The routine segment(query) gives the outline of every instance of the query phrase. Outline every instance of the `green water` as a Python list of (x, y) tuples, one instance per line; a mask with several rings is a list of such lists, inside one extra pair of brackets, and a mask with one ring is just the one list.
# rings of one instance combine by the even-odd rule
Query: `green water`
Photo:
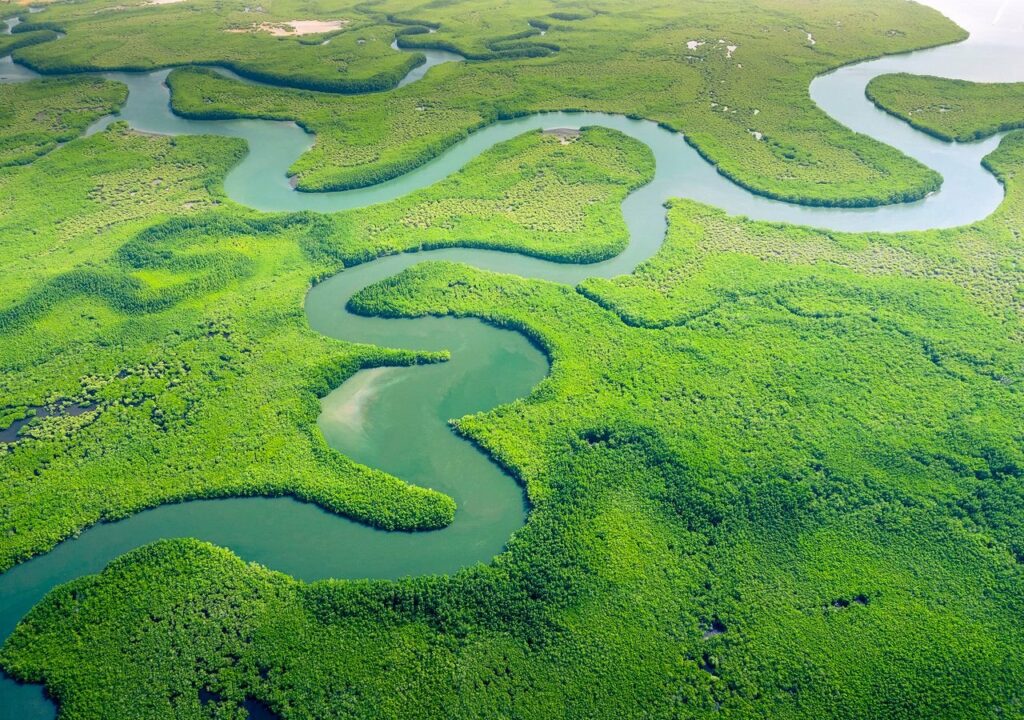
[[(305, 305), (311, 327), (333, 337), (394, 347), (451, 350), (452, 360), (441, 365), (365, 370), (323, 399), (319, 426), (331, 446), (362, 463), (452, 495), (458, 504), (455, 522), (446, 529), (422, 533), (390, 533), (371, 529), (287, 498), (196, 501), (157, 508), (111, 524), (101, 524), (0, 576), (0, 639), (8, 636), (23, 615), (55, 585), (98, 570), (123, 552), (164, 537), (197, 537), (230, 548), (241, 556), (305, 580), (338, 577), (394, 578), (412, 574), (451, 572), (495, 556), (527, 516), (522, 489), (484, 455), (449, 431), (447, 420), (526, 396), (547, 372), (547, 361), (522, 336), (474, 321), (445, 318), (394, 320), (355, 317), (344, 310), (351, 293), (428, 258), (462, 261), (488, 269), (574, 284), (586, 277), (625, 274), (658, 249), (665, 232), (664, 200), (686, 196), (747, 216), (847, 230), (900, 230), (950, 226), (974, 221), (988, 215), (1002, 199), (1001, 187), (978, 163), (999, 138), (971, 145), (947, 145), (914, 130), (877, 110), (863, 98), (863, 85), (876, 74), (926, 66), (931, 74), (992, 73), (1004, 78), (1019, 52), (1020, 44), (983, 40), (851, 66), (814, 80), (810, 93), (822, 108), (848, 125), (888, 142), (940, 171), (947, 180), (942, 191), (919, 203), (862, 210), (810, 208), (766, 200), (733, 185), (688, 147), (681, 136), (648, 122), (597, 113), (536, 115), (483, 128), (422, 167), (387, 183), (356, 191), (315, 194), (293, 192), (284, 171), (313, 141), (293, 123), (258, 121), (188, 121), (170, 113), (164, 71), (146, 74), (106, 74), (130, 86), (129, 101), (118, 117), (140, 130), (172, 134), (215, 134), (246, 138), (251, 152), (226, 178), (225, 189), (235, 201), (260, 209), (336, 211), (394, 199), (446, 177), (495, 143), (538, 128), (601, 125), (620, 130), (649, 145), (658, 161), (655, 181), (630, 195), (622, 205), (632, 242), (618, 258), (588, 266), (565, 265), (499, 252), (454, 249), (389, 257), (349, 269), (312, 289)], [(0, 679), (0, 718), (52, 718), (54, 709), (38, 688)], [(11, 64), (0, 65), (0, 81), (21, 81), (35, 74)], [(403, 86), (446, 58), (428, 56), (428, 64), (404, 79)], [(98, 132), (114, 118), (106, 118), (88, 131)]]

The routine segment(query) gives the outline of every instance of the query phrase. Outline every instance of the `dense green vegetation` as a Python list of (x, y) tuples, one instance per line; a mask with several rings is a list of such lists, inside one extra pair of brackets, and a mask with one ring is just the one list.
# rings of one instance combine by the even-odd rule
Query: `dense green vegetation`
[(943, 140), (969, 142), (1003, 131), (1024, 127), (1024, 83), (1008, 84), (990, 84), (906, 74), (892, 74), (874, 78), (866, 88), (867, 95), (878, 107), (922, 130)]
[[(195, 540), (159, 541), (50, 593), (0, 649), (0, 665), (19, 678), (45, 682), (68, 718), (242, 718), (244, 700), (257, 699), (284, 717), (1019, 718), (1024, 684), (1024, 331), (1024, 132), (1013, 132), (985, 162), (1006, 185), (1007, 197), (993, 217), (956, 230), (852, 235), (747, 220), (689, 201), (672, 201), (666, 245), (632, 275), (570, 287), (437, 262), (422, 263), (358, 293), (351, 308), (387, 317), (468, 316), (524, 332), (549, 356), (552, 372), (526, 399), (456, 421), (455, 428), (523, 479), (531, 516), (496, 561), (444, 577), (302, 583)], [(618, 203), (653, 174), (650, 153), (618, 133), (592, 127), (571, 143), (533, 132), (493, 148), (441, 183), (390, 203), (334, 215), (257, 213), (227, 201), (220, 181), (245, 150), (236, 139), (144, 136), (118, 124), (25, 164), (0, 167), (0, 422), (5, 426), (35, 407), (76, 401), (94, 410), (33, 420), (16, 443), (0, 445), (0, 567), (5, 569), (95, 522), (184, 498), (289, 494), (388, 529), (427, 529), (452, 521), (452, 499), (355, 463), (328, 448), (315, 425), (319, 398), (362, 367), (445, 361), (445, 355), (398, 351), (334, 341), (309, 330), (301, 303), (310, 282), (386, 253), (452, 245), (502, 248), (565, 261), (597, 260), (621, 250), (626, 238)], [(296, 117), (322, 135), (300, 166), (307, 187), (366, 183), (420, 162), (470, 128), (506, 113), (565, 106), (631, 112), (703, 130), (693, 141), (732, 171), (780, 190), (815, 183), (814, 197), (840, 203), (928, 183), (928, 174), (866, 139), (853, 137), (809, 111), (796, 83), (840, 59), (953, 35), (932, 14), (875, 3), (779, 3), (693, 4), (709, 43), (672, 71), (644, 3), (616, 16), (612, 3), (511, 4), (483, 18), (476, 2), (412, 4), (384, 1), (359, 10), (372, 22), (439, 31), (404, 35), (484, 54), (526, 24), (560, 47), (552, 55), (445, 66), (400, 91), (361, 98), (243, 86), (196, 69), (172, 73), (176, 102), (198, 113)], [(791, 57), (793, 77), (721, 85), (723, 93), (753, 92), (758, 116), (696, 110), (727, 65), (716, 39), (741, 37), (734, 59), (747, 68), (809, 30), (818, 43)], [(48, 113), (101, 90), (116, 106), (119, 86), (60, 80), (10, 92), (54, 88), (25, 113)], [(957, 132), (979, 132), (1005, 121), (1013, 104), (997, 100), (956, 120)], [(746, 133), (751, 118), (773, 113), (777, 143), (801, 150), (786, 160)], [(633, 44), (615, 77), (601, 63), (609, 27)], [(54, 6), (71, 39), (95, 2)], [(686, 18), (662, 33), (685, 48), (695, 21)], [(344, 157), (362, 158), (333, 176), (327, 169)], [(137, 47), (149, 50), (154, 38), (137, 25)], [(59, 122), (81, 129), (81, 108)], [(283, 53), (315, 47), (286, 39)], [(897, 30), (875, 38), (865, 27)]]
[(446, 181), (393, 202), (347, 213), (335, 221), (344, 241), (331, 243), (329, 249), (348, 265), (403, 250), (457, 245), (496, 249), (514, 249), (540, 257), (565, 262), (593, 262), (617, 255), (628, 243), (628, 233), (618, 207), (629, 191), (648, 181), (654, 175), (654, 161), (647, 147), (612, 130), (596, 127), (585, 130), (579, 138), (565, 145), (555, 136), (534, 132), (498, 145)]
[(118, 110), (128, 96), (125, 85), (96, 78), (45, 80), (19, 84), (0, 84), (0, 167), (28, 163), (53, 149), (57, 144), (78, 137), (94, 120)]
[(37, 30), (39, 31), (24, 32), (16, 34), (4, 35), (0, 34), (0, 57), (4, 57), (11, 54), (15, 49), (53, 40), (57, 38), (58, 34), (51, 30)]
[[(26, 167), (0, 169), (0, 189), (6, 201), (0, 206), (0, 245), (5, 273), (2, 309), (8, 308), (57, 275), (110, 258), (128, 239), (155, 223), (174, 217), (183, 217), (217, 207), (224, 201), (220, 187), (222, 176), (245, 152), (239, 141), (196, 137), (164, 138), (146, 137), (128, 131), (124, 123), (119, 123), (87, 140), (72, 143)], [(9, 337), (3, 348), (17, 352)]]
[[(896, 273), (920, 279), (930, 279), (940, 286), (954, 286), (971, 297), (989, 315), (1011, 325), (1017, 320), (1022, 290), (1018, 254), (1021, 249), (1020, 218), (1024, 217), (1024, 189), (1019, 178), (1019, 168), (1024, 161), (1024, 134), (1009, 134), (998, 151), (984, 162), (1008, 188), (1007, 197), (997, 214), (966, 228), (925, 232), (864, 235), (826, 232), (782, 224), (741, 222), (716, 209), (684, 200), (673, 200), (669, 214), (670, 230), (661, 252), (629, 276), (609, 280), (594, 278), (584, 281), (579, 290), (600, 304), (616, 312), (627, 324), (652, 328), (686, 324), (717, 308), (722, 302), (735, 300), (763, 281), (748, 263), (735, 263), (732, 254), (752, 255), (765, 262), (776, 260), (812, 267), (838, 265), (870, 276)], [(965, 329), (950, 317), (940, 319), (948, 331)], [(706, 267), (708, 262), (720, 263), (713, 274)], [(729, 277), (731, 284), (724, 288), (723, 277)]]
[(391, 88), (413, 67), (423, 62), (423, 55), (398, 53), (390, 48), (394, 30), (362, 16), (349, 7), (322, 19), (348, 21), (342, 32), (294, 37), (276, 37), (255, 28), (262, 23), (274, 24), (310, 18), (300, 3), (268, 3), (266, 11), (249, 12), (241, 1), (223, 5), (214, 1), (198, 0), (162, 5), (145, 3), (129, 6), (95, 1), (52, 5), (44, 12), (25, 17), (26, 22), (14, 28), (13, 38), (44, 29), (68, 33), (61, 41), (23, 47), (14, 54), (18, 61), (42, 73), (63, 73), (90, 70), (146, 70), (191, 63), (221, 65), (253, 80), (340, 92), (365, 92)]
[[(455, 244), (514, 249), (567, 260), (606, 257), (621, 251), (628, 236), (617, 207), (627, 192), (654, 174), (647, 148), (612, 131), (594, 128), (566, 146), (555, 137), (534, 132), (494, 148), (448, 180), (395, 202), (329, 218), (309, 215), (261, 216), (223, 204), (218, 179), (242, 151), (236, 140), (141, 137), (120, 127), (73, 144), (16, 174), (0, 175), (0, 190), (13, 201), (0, 218), (5, 265), (15, 278), (4, 286), (0, 310), (2, 394), (11, 411), (64, 399), (99, 407), (78, 417), (49, 417), (22, 430), (34, 440), (1, 450), (6, 481), (0, 489), (5, 533), (0, 548), (0, 566), (7, 566), (102, 518), (120, 517), (144, 507), (187, 497), (290, 493), (384, 528), (421, 528), (447, 525), (455, 508), (451, 499), (356, 465), (327, 448), (314, 425), (321, 396), (361, 367), (437, 360), (437, 356), (383, 351), (329, 340), (308, 329), (301, 304), (309, 282), (350, 264), (400, 250)], [(54, 175), (73, 188), (38, 191)], [(148, 458), (144, 474), (137, 471), (139, 458)]]
[[(225, 714), (245, 697), (256, 697), (287, 717), (474, 716), (629, 716), (641, 706), (649, 717), (1002, 717), (1015, 714), (1012, 692), (1024, 679), (1020, 626), (1022, 535), (1020, 321), (1005, 295), (1018, 293), (1022, 188), (1010, 178), (1008, 202), (992, 220), (961, 230), (883, 236), (829, 235), (732, 219), (688, 202), (673, 206), (671, 243), (637, 278), (614, 281), (684, 310), (695, 304), (684, 284), (716, 300), (659, 328), (633, 327), (574, 289), (436, 262), (419, 265), (358, 295), (356, 309), (398, 317), (440, 312), (476, 316), (529, 333), (553, 358), (552, 373), (526, 401), (460, 420), (458, 428), (521, 473), (534, 507), (529, 522), (494, 565), (409, 581), (297, 583), (203, 544), (185, 541), (152, 545), (50, 595), (4, 648), (4, 664), (25, 678), (45, 679), (73, 716), (201, 717), (200, 688), (225, 697)], [(1014, 135), (992, 161), (1008, 179), (1024, 165), (1024, 135)], [(1002, 269), (987, 288), (970, 286), (972, 273), (988, 278), (990, 265)]]
[(387, 49), (396, 33), (403, 46), (441, 47), (489, 60), (445, 65), (432, 70), (425, 79), (394, 92), (355, 97), (251, 87), (197, 71), (174, 74), (175, 109), (191, 117), (242, 116), (293, 119), (319, 135), (317, 145), (293, 166), (300, 189), (314, 191), (362, 186), (393, 177), (429, 159), (477, 127), (507, 116), (542, 110), (597, 110), (646, 117), (678, 130), (724, 174), (757, 193), (815, 204), (864, 205), (918, 199), (936, 188), (941, 178), (911, 159), (864, 136), (854, 135), (824, 115), (808, 97), (807, 84), (819, 72), (862, 58), (962, 39), (963, 33), (937, 13), (920, 7), (875, 0), (811, 1), (737, 0), (725, 6), (715, 0), (664, 4), (654, 0), (626, 4), (608, 0), (584, 7), (546, 0), (495, 3), (491, 0), (434, 3), (388, 2), (365, 5), (321, 4), (314, 15), (323, 19), (349, 18), (351, 25), (324, 46), (248, 33), (225, 33), (234, 24), (308, 17), (308, 8), (297, 3), (274, 4), (272, 13), (245, 12), (241, 2), (215, 5), (207, 0), (95, 13), (104, 3), (93, 1), (51, 6), (19, 29), (51, 22), (68, 33), (63, 40), (16, 50), (15, 58), (45, 72), (94, 68), (146, 68), (184, 63), (225, 64), (247, 77), (296, 86), (347, 91), (392, 87), (417, 58)]
[[(1008, 185), (1008, 199), (994, 217), (965, 229), (891, 235), (829, 234), (737, 219), (687, 201), (673, 204), (669, 242), (636, 276), (572, 288), (428, 262), (362, 292), (352, 304), (361, 311), (397, 316), (445, 313), (476, 316), (527, 332), (553, 359), (552, 373), (526, 401), (460, 420), (458, 428), (521, 474), (533, 506), (531, 519), (492, 566), (399, 582), (297, 582), (195, 541), (163, 542), (131, 553), (98, 575), (61, 587), (36, 609), (2, 650), (4, 666), (24, 678), (46, 681), (71, 717), (235, 717), (244, 698), (259, 698), (285, 717), (476, 716), (631, 716), (641, 706), (649, 717), (1002, 717), (1015, 714), (1011, 689), (1024, 682), (1021, 576), (1024, 541), (1021, 471), (1020, 223), (1024, 213), (1024, 134), (1013, 134), (990, 161)], [(47, 427), (3, 458), (4, 467), (24, 474), (52, 532), (61, 513), (46, 495), (49, 479), (96, 478), (97, 496), (132, 507), (111, 493), (111, 468), (131, 457), (148, 457), (144, 482), (117, 482), (122, 494), (304, 491), (303, 466), (326, 466), (311, 437), (316, 396), (360, 364), (404, 359), (319, 338), (302, 324), (300, 302), (306, 279), (334, 267), (361, 232), (345, 233), (352, 217), (260, 216), (226, 208), (124, 235), (123, 243), (96, 243), (92, 263), (112, 278), (144, 277), (145, 292), (158, 296), (190, 282), (190, 295), (130, 317), (96, 291), (75, 296), (74, 312), (38, 314), (12, 333), (4, 392), (29, 403), (46, 392), (99, 399), (104, 409), (80, 427)], [(439, 202), (442, 187), (465, 202), (500, 182), (495, 168), (522, 155), (542, 179), (564, 165), (610, 157), (599, 213), (635, 181), (619, 163), (638, 152), (620, 137), (618, 156), (605, 151), (615, 135), (592, 131), (568, 147), (536, 133), (499, 147), (444, 185), (372, 212), (396, 234), (403, 218)], [(115, 130), (8, 173), (28, 183), (50, 163), (113, 146), (172, 144)], [(8, 558), (48, 541), (35, 520), (9, 517), (27, 504), (5, 502)], [(336, 458), (331, 485), (344, 497), (367, 472)], [(237, 149), (231, 142), (200, 139), (187, 148), (227, 160)], [(7, 307), (20, 306), (34, 291), (9, 292)], [(218, 463), (201, 446), (217, 430)], [(224, 702), (203, 706), (199, 691), (215, 692)], [(286, 466), (290, 476), (274, 485), (265, 477)]]

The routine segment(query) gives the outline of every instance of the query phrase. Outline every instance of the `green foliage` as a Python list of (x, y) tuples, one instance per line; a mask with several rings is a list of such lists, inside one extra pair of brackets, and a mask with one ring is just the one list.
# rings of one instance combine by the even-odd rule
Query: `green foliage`
[(53, 40), (58, 37), (57, 33), (51, 30), (40, 30), (38, 31), (17, 33), (6, 35), (0, 35), (0, 57), (4, 57), (11, 54), (16, 49), (36, 44)]
[[(619, 717), (642, 705), (650, 717), (778, 716), (795, 717), (999, 717), (1007, 706), (1004, 691), (1024, 680), (1023, 638), (1015, 619), (1021, 610), (1019, 495), (1021, 411), (1019, 321), (1000, 320), (952, 284), (906, 273), (900, 264), (873, 272), (790, 258), (761, 259), (751, 249), (715, 250), (713, 243), (689, 280), (722, 296), (721, 303), (683, 326), (633, 328), (571, 288), (439, 263), (423, 263), (358, 295), (355, 309), (391, 316), (470, 315), (529, 333), (553, 359), (552, 373), (527, 401), (459, 420), (458, 429), (522, 473), (533, 505), (530, 521), (493, 566), (408, 581), (298, 583), (187, 540), (150, 546), (54, 593), (33, 612), (4, 649), (4, 665), (23, 677), (46, 681), (71, 713), (112, 718), (132, 706), (136, 717), (201, 716), (196, 704), (200, 688), (222, 695), (225, 713), (254, 696), (285, 716), (587, 716)], [(754, 223), (728, 219), (751, 245), (803, 252), (799, 234), (789, 243)], [(873, 248), (878, 238), (817, 238), (819, 247)], [(925, 232), (895, 241), (910, 260), (923, 253), (913, 241)], [(738, 276), (721, 270), (731, 263), (743, 267), (745, 284), (730, 295)], [(705, 639), (713, 619), (725, 632)]]
[[(452, 49), (470, 57), (491, 57), (495, 47), (533, 55), (559, 48), (550, 56), (449, 64), (433, 69), (424, 79), (390, 93), (355, 97), (251, 87), (206, 73), (182, 70), (171, 75), (174, 110), (192, 118), (254, 117), (295, 120), (318, 136), (318, 144), (291, 167), (300, 189), (310, 191), (360, 187), (395, 177), (431, 159), (475, 129), (499, 119), (545, 110), (595, 110), (649, 118), (679, 131), (725, 175), (758, 194), (812, 204), (854, 206), (916, 200), (939, 187), (938, 175), (897, 151), (849, 131), (824, 115), (806, 95), (809, 80), (827, 69), (862, 58), (960, 39), (963, 34), (935, 12), (882, 2), (834, 2), (825, 7), (813, 2), (785, 3), (749, 0), (728, 4), (695, 2), (682, 7), (653, 3), (606, 3), (601, 12), (573, 22), (550, 18), (545, 38), (519, 36), (538, 27), (529, 21), (566, 8), (543, 0), (494, 6), (492, 0), (461, 0), (452, 3), (394, 7), (422, 29), (425, 17), (440, 25), (435, 33), (400, 34), (401, 45)], [(691, 52), (686, 45), (692, 40), (706, 42)], [(383, 13), (399, 3), (373, 5)], [(818, 43), (807, 45), (807, 32), (813, 32)]]
[[(523, 479), (531, 504), (530, 519), (493, 563), (444, 577), (303, 584), (191, 539), (140, 547), (97, 574), (57, 588), (33, 610), (0, 651), (3, 668), (20, 678), (45, 682), (69, 718), (243, 717), (245, 700), (259, 700), (284, 717), (1002, 718), (1019, 716), (1024, 674), (1024, 481), (1024, 334), (1021, 326), (1024, 133), (1010, 133), (986, 163), (1008, 187), (998, 213), (969, 227), (916, 233), (843, 234), (748, 221), (691, 202), (673, 201), (666, 245), (632, 275), (569, 287), (435, 262), (423, 263), (357, 294), (353, 309), (392, 317), (471, 316), (526, 333), (552, 359), (552, 373), (525, 400), (457, 420), (455, 427)], [(301, 304), (310, 280), (382, 254), (443, 244), (497, 247), (566, 260), (597, 259), (621, 248), (624, 227), (615, 211), (624, 193), (651, 177), (651, 158), (641, 146), (607, 130), (590, 129), (569, 146), (535, 132), (495, 147), (443, 183), (387, 204), (331, 216), (258, 214), (225, 202), (219, 180), (245, 149), (232, 139), (141, 137), (120, 125), (22, 166), (0, 169), (0, 208), (1, 424), (61, 400), (97, 405), (84, 419), (34, 419), (25, 439), (0, 451), (0, 568), (43, 550), (86, 525), (179, 498), (288, 493), (391, 529), (435, 527), (451, 519), (451, 499), (359, 466), (327, 448), (314, 426), (319, 398), (361, 367), (444, 359), (333, 341), (308, 329)], [(416, 97), (416, 85), (375, 99), (265, 90), (242, 96), (233, 84), (191, 70), (171, 77), (216, 113), (223, 90), (255, 113), (339, 113), (360, 138)], [(552, 21), (552, 34), (622, 21), (577, 5), (526, 2), (517, 14), (579, 13), (581, 19)], [(836, 7), (778, 2), (772, 12), (813, 28), (821, 47)], [(440, 105), (482, 87), (452, 88), (478, 71), (445, 66), (424, 83)], [(458, 2), (429, 4), (453, 38), (469, 38), (483, 21)], [(614, 86), (623, 105), (650, 113), (640, 81)], [(734, 26), (758, 27), (745, 4), (717, 10)], [(828, 142), (853, 143), (844, 133), (805, 146), (796, 133), (786, 141), (818, 158)], [(868, 177), (853, 168), (834, 184), (836, 202)], [(580, 94), (597, 63), (565, 76)], [(832, 37), (865, 49), (855, 24)], [(655, 87), (659, 50), (641, 45)], [(554, 67), (576, 51), (571, 49), (525, 66)], [(493, 33), (511, 34), (505, 12), (495, 12)], [(708, 135), (727, 137), (726, 120), (708, 124)], [(822, 130), (794, 109), (806, 134)], [(428, 142), (444, 142), (448, 114)], [(412, 128), (392, 149), (414, 142)], [(410, 19), (427, 12), (404, 3)]]
[[(1024, 534), (1020, 321), (1016, 309), (1024, 195), (1015, 179), (1024, 165), (1024, 133), (1009, 136), (988, 163), (1008, 182), (1008, 198), (997, 215), (970, 228), (894, 235), (844, 235), (745, 221), (686, 201), (673, 204), (669, 242), (637, 275), (575, 289), (431, 261), (360, 292), (352, 307), (387, 316), (446, 314), (477, 317), (527, 333), (552, 359), (552, 373), (527, 400), (459, 420), (457, 428), (523, 477), (534, 510), (496, 562), (453, 575), (388, 582), (297, 582), (195, 541), (166, 541), (137, 550), (95, 575), (57, 589), (27, 617), (2, 650), (3, 666), (21, 678), (46, 682), (70, 716), (139, 718), (237, 716), (245, 699), (256, 698), (286, 717), (629, 716), (642, 706), (649, 717), (1002, 717), (1014, 709), (1005, 691), (1024, 682), (1021, 576)], [(60, 478), (61, 498), (93, 476), (109, 508), (112, 476), (120, 493), (138, 485), (174, 494), (161, 463), (191, 477), (195, 495), (246, 491), (264, 469), (288, 467), (294, 487), (312, 453), (304, 435), (316, 415), (315, 398), (375, 351), (331, 342), (306, 331), (298, 308), (306, 277), (341, 259), (300, 249), (352, 243), (330, 228), (376, 208), (325, 219), (305, 215), (264, 217), (229, 209), (136, 233), (102, 265), (111, 273), (172, 273), (164, 282), (190, 282), (217, 267), (244, 269), (223, 284), (130, 321), (80, 295), (102, 327), (92, 348), (80, 329), (59, 337), (64, 354), (17, 344), (29, 376), (4, 376), (17, 403), (39, 400), (32, 388), (79, 387), (102, 407), (97, 418), (71, 435), (28, 440), (2, 460), (9, 472), (50, 463), (31, 483), (32, 507), (54, 507), (50, 480)], [(638, 180), (621, 165), (636, 149), (613, 133), (591, 131), (567, 147), (535, 133), (498, 147), (444, 184), (379, 209), (382, 225), (451, 196), (485, 199), (503, 183), (493, 169), (520, 156), (544, 171), (519, 175), (527, 186), (552, 173), (610, 156), (605, 206)], [(149, 457), (137, 485), (111, 471), (110, 458)], [(95, 142), (168, 142), (115, 134), (69, 146), (20, 174)], [(52, 343), (41, 315), (24, 327), (36, 343)], [(214, 439), (231, 461), (219, 471), (202, 447)], [(353, 465), (331, 477), (350, 493), (347, 478), (364, 472)], [(54, 529), (67, 508), (37, 516)], [(118, 378), (128, 354), (145, 363)], [(169, 431), (155, 430), (154, 407)], [(203, 707), (200, 691), (221, 700)], [(29, 548), (46, 542), (36, 530)]]
[[(27, 429), (29, 440), (0, 450), (0, 462), (9, 481), (0, 490), (5, 514), (0, 566), (13, 563), (102, 518), (120, 517), (145, 507), (184, 498), (291, 494), (382, 528), (423, 529), (449, 524), (455, 509), (451, 498), (357, 465), (329, 449), (315, 426), (320, 398), (362, 367), (438, 361), (443, 355), (388, 351), (329, 340), (308, 329), (301, 305), (310, 280), (379, 255), (423, 247), (459, 244), (520, 250), (563, 260), (604, 258), (622, 249), (628, 234), (617, 209), (626, 193), (651, 178), (654, 163), (646, 147), (617, 133), (594, 127), (566, 146), (556, 137), (533, 132), (495, 147), (444, 182), (394, 202), (332, 217), (305, 214), (266, 216), (220, 205), (219, 177), (243, 152), (237, 140), (141, 137), (120, 125), (0, 178), (0, 187), (13, 199), (9, 211), (0, 214), (0, 234), (23, 258), (6, 249), (5, 264), (16, 277), (5, 285), (0, 306), (2, 390), (9, 409), (72, 399), (98, 408), (71, 428), (55, 417), (33, 422)], [(49, 258), (64, 244), (77, 251), (58, 263)], [(150, 457), (142, 474), (132, 458)], [(54, 502), (64, 507), (56, 517), (49, 515)], [(46, 181), (61, 176), (59, 188)]]
[[(447, 13), (445, 23), (421, 20), (390, 13), (379, 13), (386, 22), (401, 26), (395, 33), (399, 47), (410, 49), (438, 49), (461, 54), (472, 60), (486, 60), (531, 57), (543, 57), (558, 51), (559, 47), (550, 43), (538, 42), (520, 42), (541, 34), (541, 28), (532, 26), (518, 32), (486, 38), (474, 37), (469, 45), (464, 38), (460, 43), (446, 34), (438, 35), (437, 30), (448, 30)], [(482, 30), (489, 35), (497, 29), (495, 21), (500, 17), (501, 27), (520, 27), (523, 22), (521, 8), (514, 5), (506, 5), (499, 15), (488, 9), (489, 21), (481, 28), (473, 28), (474, 35)], [(361, 9), (368, 10), (372, 5), (367, 2)], [(436, 8), (431, 8), (431, 14), (436, 13)]]
[[(190, 0), (186, 3), (162, 5), (144, 4), (131, 7), (94, 0), (82, 3), (54, 5), (32, 17), (32, 22), (16, 26), (16, 31), (45, 27), (67, 33), (60, 41), (20, 48), (15, 54), (17, 61), (45, 74), (105, 70), (143, 71), (184, 64), (221, 65), (251, 80), (335, 92), (369, 92), (389, 89), (425, 59), (417, 54), (397, 53), (390, 46), (393, 30), (366, 17), (349, 7), (311, 17), (300, 3), (276, 3), (266, 6), (274, 12), (246, 12), (242, 3), (221, 4), (210, 0)], [(312, 36), (276, 37), (255, 28), (263, 23), (273, 25), (297, 19), (348, 20), (343, 30)]]
[[(966, 228), (926, 232), (869, 235), (830, 233), (788, 225), (759, 222), (739, 222), (719, 210), (684, 200), (673, 200), (669, 214), (670, 228), (664, 245), (654, 258), (640, 266), (633, 275), (612, 280), (593, 278), (582, 283), (581, 291), (634, 326), (657, 327), (685, 324), (708, 313), (723, 302), (740, 296), (761, 281), (747, 264), (720, 260), (718, 255), (740, 252), (768, 261), (776, 259), (804, 265), (833, 263), (870, 275), (894, 273), (956, 285), (995, 317), (1013, 319), (1021, 297), (1020, 265), (1013, 256), (1022, 250), (1018, 218), (1024, 216), (1024, 189), (1016, 171), (1024, 161), (1024, 133), (1011, 133), (984, 163), (1007, 186), (1008, 196), (998, 211), (989, 218)], [(716, 275), (708, 275), (706, 262), (717, 262)]]
[(98, 78), (43, 80), (18, 84), (0, 84), (0, 166), (26, 164), (50, 151), (60, 143), (68, 141), (80, 135), (93, 121), (118, 109), (127, 98), (127, 88), (122, 84), (108, 81)]
[(511, 140), (478, 157), (452, 178), (396, 201), (351, 212), (337, 219), (336, 253), (347, 265), (400, 251), (454, 246), (511, 249), (562, 262), (593, 262), (615, 256), (625, 248), (629, 236), (618, 206), (630, 191), (649, 181), (654, 173), (654, 159), (647, 147), (612, 130), (596, 127), (585, 130), (577, 140), (565, 145), (556, 136), (533, 132)]
[(866, 88), (867, 96), (881, 109), (938, 138), (949, 141), (970, 142), (1004, 131), (1024, 127), (1024, 83), (1008, 84), (990, 84), (907, 74), (892, 74), (875, 77)]

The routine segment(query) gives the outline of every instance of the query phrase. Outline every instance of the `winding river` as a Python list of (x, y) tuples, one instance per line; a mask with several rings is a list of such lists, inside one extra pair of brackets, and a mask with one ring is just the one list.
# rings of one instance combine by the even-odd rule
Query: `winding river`
[[(721, 176), (677, 135), (650, 122), (599, 113), (546, 113), (494, 124), (471, 135), (434, 160), (392, 181), (360, 190), (315, 194), (294, 192), (284, 172), (313, 142), (295, 123), (248, 120), (191, 121), (170, 113), (165, 70), (144, 74), (104, 73), (130, 87), (128, 102), (116, 117), (104, 118), (87, 130), (91, 135), (119, 118), (141, 131), (171, 134), (213, 134), (244, 138), (251, 152), (225, 179), (226, 193), (237, 202), (262, 210), (338, 211), (391, 200), (441, 180), (493, 145), (532, 129), (597, 125), (614, 128), (649, 145), (658, 161), (654, 180), (627, 197), (621, 206), (631, 238), (623, 254), (604, 262), (584, 266), (554, 263), (511, 253), (465, 249), (449, 249), (386, 257), (345, 270), (310, 290), (305, 304), (310, 327), (332, 337), (393, 347), (452, 351), (452, 361), (440, 365), (362, 370), (323, 399), (319, 426), (330, 445), (357, 461), (451, 495), (459, 505), (453, 525), (423, 534), (379, 531), (284, 497), (195, 501), (148, 510), (121, 521), (96, 526), (0, 576), (0, 642), (9, 635), (20, 618), (54, 586), (101, 569), (117, 555), (163, 537), (197, 537), (232, 549), (240, 556), (308, 581), (331, 577), (396, 578), (412, 574), (452, 572), (500, 553), (510, 535), (525, 522), (527, 510), (521, 488), (487, 457), (449, 431), (447, 420), (523, 397), (548, 373), (547, 360), (520, 335), (470, 319), (434, 318), (391, 320), (353, 316), (344, 309), (353, 292), (426, 259), (453, 260), (507, 273), (574, 284), (588, 277), (626, 274), (659, 249), (666, 229), (664, 200), (683, 196), (754, 218), (845, 230), (893, 231), (959, 226), (991, 214), (1003, 198), (1002, 187), (979, 163), (999, 143), (999, 136), (973, 144), (945, 144), (879, 111), (864, 97), (864, 86), (873, 76), (896, 71), (993, 81), (1023, 80), (1024, 17), (1008, 14), (1002, 0), (930, 0), (932, 4), (973, 33), (965, 43), (851, 65), (814, 79), (809, 93), (825, 112), (849, 127), (896, 147), (943, 174), (943, 189), (916, 203), (868, 209), (811, 208), (774, 201), (749, 193)], [(52, 718), (55, 710), (38, 687), (0, 678), (0, 719)], [(6, 58), (0, 60), (0, 82), (17, 82), (38, 76)], [(427, 52), (428, 63), (410, 72), (400, 88), (420, 78), (435, 64), (462, 59), (450, 53)]]

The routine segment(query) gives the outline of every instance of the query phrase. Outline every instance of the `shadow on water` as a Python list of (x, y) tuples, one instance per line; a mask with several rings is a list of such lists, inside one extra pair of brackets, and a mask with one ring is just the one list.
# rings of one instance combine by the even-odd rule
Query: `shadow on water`
[(60, 408), (53, 408), (42, 406), (31, 406), (27, 408), (27, 416), (13, 422), (6, 428), (0, 430), (0, 443), (13, 443), (20, 441), (20, 432), (24, 428), (32, 425), (35, 421), (49, 417), (72, 416), (78, 416), (95, 409), (96, 405), (71, 404)]
[[(268, 706), (258, 700), (251, 698), (246, 698), (243, 702), (242, 706), (247, 713), (248, 720), (279, 720), (279, 716), (272, 712)], [(198, 695), (200, 703), (204, 707), (212, 704), (216, 705), (224, 701), (223, 696), (204, 688), (198, 691)]]

